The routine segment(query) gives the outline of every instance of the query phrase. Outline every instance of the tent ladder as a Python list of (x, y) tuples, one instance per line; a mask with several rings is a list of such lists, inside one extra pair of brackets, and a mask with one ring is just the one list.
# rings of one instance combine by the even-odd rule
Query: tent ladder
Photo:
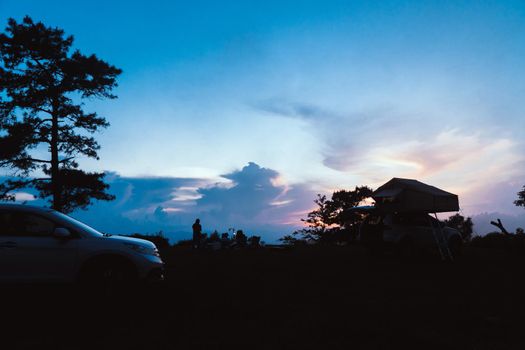
[(433, 223), (430, 217), (428, 218), (438, 250), (440, 254), (442, 260), (444, 261), (448, 260), (453, 261), (453, 257), (450, 251), (446, 237), (440, 224), (436, 213), (434, 213), (436, 220), (437, 228)]

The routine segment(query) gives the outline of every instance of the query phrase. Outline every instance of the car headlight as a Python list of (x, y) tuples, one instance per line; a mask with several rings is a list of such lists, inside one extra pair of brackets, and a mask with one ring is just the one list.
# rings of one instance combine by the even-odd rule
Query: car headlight
[(125, 243), (126, 246), (135, 251), (139, 253), (147, 255), (151, 255), (159, 257), (160, 255), (158, 249), (155, 247), (148, 247), (140, 245), (129, 243)]

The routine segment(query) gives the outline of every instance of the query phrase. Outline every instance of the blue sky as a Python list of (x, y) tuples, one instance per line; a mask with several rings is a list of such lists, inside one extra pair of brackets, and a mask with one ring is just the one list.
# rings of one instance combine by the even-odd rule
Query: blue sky
[[(220, 1), (92, 1), (88, 2), (0, 0), (0, 22), (5, 24), (8, 17), (20, 19), (26, 14), (75, 36), (75, 47), (86, 53), (94, 53), (125, 71), (119, 80), (118, 101), (92, 101), (86, 106), (107, 117), (112, 126), (98, 136), (102, 147), (100, 161), (80, 160), (83, 167), (111, 172), (118, 181), (128, 181), (128, 193), (135, 191), (127, 205), (118, 200), (110, 205), (115, 211), (119, 202), (122, 216), (153, 231), (158, 226), (150, 222), (158, 207), (166, 216), (156, 218), (181, 228), (197, 215), (207, 218), (210, 225), (220, 225), (219, 212), (230, 221), (223, 226), (242, 225), (269, 232), (286, 231), (311, 207), (314, 194), (365, 184), (376, 187), (395, 176), (415, 178), (459, 194), (463, 212), (470, 215), (491, 211), (518, 216), (523, 210), (512, 205), (516, 193), (525, 182), (523, 130), (525, 126), (525, 4), (521, 1)], [(158, 178), (165, 197), (149, 197), (138, 183), (140, 179), (153, 183)], [(249, 208), (244, 213), (230, 203), (231, 199)], [(241, 178), (234, 174), (254, 175)], [(136, 201), (139, 192), (144, 200)]]

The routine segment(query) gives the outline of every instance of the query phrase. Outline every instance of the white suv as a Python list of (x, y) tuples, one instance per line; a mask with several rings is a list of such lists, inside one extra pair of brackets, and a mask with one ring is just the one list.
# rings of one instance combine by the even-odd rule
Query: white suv
[(163, 263), (154, 244), (146, 240), (103, 234), (81, 222), (54, 210), (25, 205), (9, 204), (0, 204), (0, 282), (20, 282), (53, 281), (126, 282), (146, 280), (163, 280)]

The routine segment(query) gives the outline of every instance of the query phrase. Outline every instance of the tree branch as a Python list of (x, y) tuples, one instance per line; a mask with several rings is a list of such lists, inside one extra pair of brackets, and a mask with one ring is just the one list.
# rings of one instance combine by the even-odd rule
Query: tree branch
[(59, 163), (65, 163), (70, 161), (71, 160), (75, 159), (75, 157), (67, 157), (69, 158), (65, 158), (59, 161)]
[(51, 161), (39, 159), (31, 158), (26, 159), (29, 160), (33, 162), (46, 163), (51, 163)]
[(503, 234), (508, 235), (510, 234), (504, 227), (500, 219), (498, 217), (497, 222), (493, 221), (490, 222), (490, 224), (495, 226), (499, 228)]
[(28, 161), (40, 163), (51, 163), (51, 161), (39, 159), (31, 158), (21, 158), (23, 159), (18, 159), (8, 160), (0, 162), (0, 167), (2, 167), (10, 164), (11, 163), (18, 161)]
[[(52, 111), (44, 108), (38, 107), (29, 107), (35, 109), (36, 109), (36, 110), (50, 114), (52, 114)], [(51, 119), (45, 119), (46, 121)]]
[[(46, 122), (49, 122), (53, 120), (50, 118), (45, 118), (47, 119), (43, 119), (39, 120), (39, 121), (35, 126), (35, 127), (39, 127), (42, 124)], [(50, 114), (52, 113), (50, 112), (49, 112)]]

